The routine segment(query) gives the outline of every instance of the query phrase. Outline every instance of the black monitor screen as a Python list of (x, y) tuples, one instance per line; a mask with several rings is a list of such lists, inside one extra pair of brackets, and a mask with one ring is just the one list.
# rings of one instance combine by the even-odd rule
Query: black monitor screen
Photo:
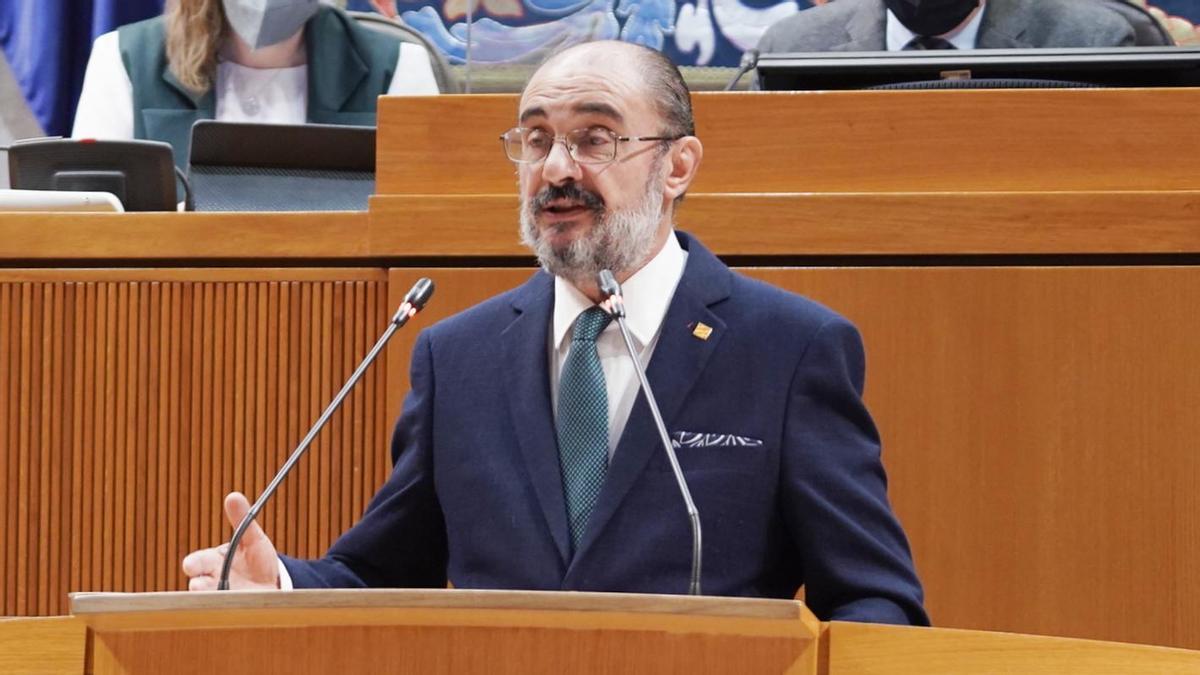
[(193, 125), (188, 171), (197, 211), (297, 211), (366, 210), (375, 185), (375, 127), (328, 125), (278, 125), (204, 120)]
[(760, 55), (757, 66), (761, 88), (768, 90), (833, 90), (862, 89), (920, 83), (924, 86), (1056, 86), (1145, 87), (1200, 86), (1200, 49), (1172, 47), (1133, 47), (1104, 49), (1013, 49), (901, 51), (897, 52), (777, 53)]
[(87, 191), (109, 192), (115, 195), (127, 211), (176, 211), (175, 171), (171, 146), (165, 143), (145, 140), (118, 141), (80, 139), (40, 138), (16, 142), (9, 148), (9, 168), (12, 187), (17, 189)]

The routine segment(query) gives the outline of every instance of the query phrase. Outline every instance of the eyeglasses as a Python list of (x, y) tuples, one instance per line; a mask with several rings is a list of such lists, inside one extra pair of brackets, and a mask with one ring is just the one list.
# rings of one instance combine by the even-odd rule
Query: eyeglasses
[(577, 129), (562, 135), (556, 135), (544, 129), (534, 129), (517, 127), (507, 131), (500, 136), (507, 157), (515, 163), (534, 163), (545, 160), (556, 142), (563, 141), (573, 161), (582, 164), (600, 164), (614, 161), (617, 156), (617, 147), (620, 142), (641, 141), (672, 141), (680, 139), (683, 135), (671, 136), (622, 136), (604, 127), (593, 127)]

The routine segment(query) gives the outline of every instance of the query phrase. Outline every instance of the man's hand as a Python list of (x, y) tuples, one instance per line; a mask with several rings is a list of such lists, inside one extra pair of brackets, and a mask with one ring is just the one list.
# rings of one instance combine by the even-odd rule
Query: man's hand
[(369, 0), (370, 4), (380, 13), (389, 18), (393, 19), (397, 18), (398, 13), (395, 0)]
[[(256, 590), (274, 590), (279, 588), (278, 556), (275, 548), (256, 520), (250, 524), (242, 538), (232, 566), (229, 581), (229, 589)], [(182, 560), (183, 571), (189, 578), (188, 591), (216, 590), (225, 556), (229, 549), (229, 543), (217, 547), (193, 551)], [(226, 496), (224, 503), (225, 515), (235, 529), (250, 508), (247, 498), (239, 492), (232, 492)]]

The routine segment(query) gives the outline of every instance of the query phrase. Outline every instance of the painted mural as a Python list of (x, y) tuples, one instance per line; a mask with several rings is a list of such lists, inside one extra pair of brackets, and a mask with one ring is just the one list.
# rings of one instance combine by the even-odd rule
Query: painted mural
[[(467, 11), (471, 10), (470, 34), (471, 60), (478, 63), (538, 63), (550, 52), (577, 43), (599, 39), (619, 39), (659, 49), (681, 65), (736, 66), (743, 51), (754, 47), (764, 30), (773, 23), (811, 5), (808, 0), (450, 0), (439, 2), (397, 0), (396, 9), (401, 19), (428, 36), (453, 64), (465, 62), (468, 37)], [(351, 4), (369, 9), (366, 0)]]
[[(792, 14), (827, 0), (394, 0), (395, 11), (404, 21), (428, 36), (453, 64), (466, 62), (468, 33), (473, 63), (538, 63), (549, 53), (573, 44), (599, 39), (618, 39), (642, 44), (662, 51), (680, 65), (705, 66), (736, 66), (745, 50), (753, 48), (768, 26)], [(1168, 19), (1168, 15), (1200, 13), (1200, 0), (1151, 0), (1150, 7), (1167, 23), (1181, 45), (1200, 42), (1193, 25), (1182, 18)], [(391, 12), (392, 0), (351, 0), (350, 6), (359, 10), (386, 5), (386, 14)], [(1146, 0), (1131, 0), (1146, 6)]]

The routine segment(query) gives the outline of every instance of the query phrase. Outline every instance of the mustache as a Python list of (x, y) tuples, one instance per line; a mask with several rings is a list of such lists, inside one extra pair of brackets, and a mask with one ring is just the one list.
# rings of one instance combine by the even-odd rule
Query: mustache
[(598, 214), (603, 213), (605, 208), (604, 199), (597, 194), (581, 187), (574, 182), (561, 185), (551, 185), (544, 188), (534, 197), (530, 204), (532, 211), (536, 212), (545, 208), (552, 202), (558, 200), (566, 200), (583, 204), (586, 208)]

